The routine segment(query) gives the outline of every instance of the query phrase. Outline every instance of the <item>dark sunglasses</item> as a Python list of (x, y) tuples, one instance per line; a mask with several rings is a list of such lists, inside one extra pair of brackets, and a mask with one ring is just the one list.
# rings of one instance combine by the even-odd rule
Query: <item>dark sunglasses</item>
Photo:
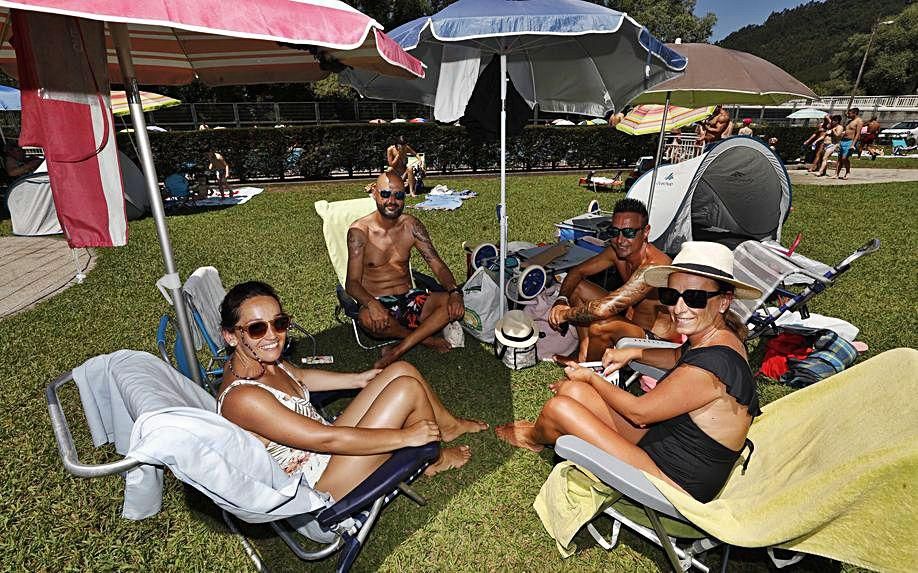
[[(393, 191), (387, 189), (383, 189), (378, 191), (381, 198), (386, 199), (393, 195)], [(394, 194), (396, 199), (401, 201), (405, 199), (406, 195), (406, 191), (395, 191)]]
[(290, 327), (292, 319), (287, 315), (279, 315), (270, 321), (258, 320), (250, 323), (244, 326), (235, 326), (235, 329), (245, 332), (253, 339), (261, 339), (267, 334), (269, 325), (273, 327), (273, 330), (277, 333), (285, 333)]
[(621, 228), (610, 226), (607, 230), (608, 234), (613, 238), (617, 238), (621, 234), (627, 239), (634, 239), (637, 235), (643, 228)]
[(691, 289), (680, 292), (675, 289), (667, 287), (660, 287), (658, 290), (659, 299), (662, 304), (668, 306), (675, 306), (680, 298), (684, 299), (685, 304), (690, 308), (699, 309), (705, 308), (710, 298), (723, 294), (723, 291), (708, 291)]

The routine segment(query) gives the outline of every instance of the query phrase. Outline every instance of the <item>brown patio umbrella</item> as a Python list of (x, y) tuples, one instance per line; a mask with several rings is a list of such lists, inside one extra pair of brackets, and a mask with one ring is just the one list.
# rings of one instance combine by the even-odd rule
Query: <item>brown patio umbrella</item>
[[(634, 105), (643, 104), (664, 104), (663, 123), (665, 123), (671, 105), (692, 108), (722, 104), (749, 105), (776, 105), (797, 98), (811, 100), (818, 97), (812, 90), (779, 67), (763, 59), (748, 53), (702, 43), (666, 44), (671, 48), (687, 58), (688, 64), (683, 75), (656, 85), (630, 102)], [(661, 130), (648, 200), (647, 209), (651, 208), (656, 179), (657, 166), (661, 158), (665, 132)]]
[(813, 100), (818, 97), (812, 90), (779, 67), (754, 55), (709, 44), (691, 43), (666, 45), (689, 59), (684, 75), (656, 85), (633, 100), (632, 104), (656, 103), (665, 104), (667, 93), (671, 93), (670, 104), (691, 108), (722, 104), (751, 105), (774, 105), (798, 98)]

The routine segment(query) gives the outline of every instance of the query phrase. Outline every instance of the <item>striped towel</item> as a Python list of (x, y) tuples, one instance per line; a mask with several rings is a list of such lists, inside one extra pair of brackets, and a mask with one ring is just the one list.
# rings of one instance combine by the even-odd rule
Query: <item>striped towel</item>
[(856, 361), (858, 353), (854, 346), (835, 332), (830, 330), (819, 330), (814, 333), (813, 352), (803, 359), (787, 358), (788, 371), (780, 377), (779, 381), (792, 387), (803, 388), (842, 371)]

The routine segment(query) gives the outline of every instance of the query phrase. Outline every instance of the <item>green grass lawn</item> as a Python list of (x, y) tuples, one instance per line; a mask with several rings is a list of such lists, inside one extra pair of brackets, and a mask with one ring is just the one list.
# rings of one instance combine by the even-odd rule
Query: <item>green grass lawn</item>
[[(95, 355), (127, 347), (155, 352), (154, 331), (158, 318), (168, 307), (153, 284), (163, 271), (153, 223), (150, 218), (132, 223), (128, 247), (99, 251), (98, 264), (85, 281), (19, 315), (0, 320), (0, 377), (4, 382), (0, 431), (3, 464), (0, 473), (0, 551), (9, 570), (245, 570), (248, 558), (204, 502), (167, 475), (162, 513), (139, 523), (120, 519), (123, 483), (119, 476), (89, 480), (71, 477), (63, 470), (50, 429), (42, 390), (52, 378)], [(624, 532), (619, 547), (609, 553), (580, 536), (580, 553), (562, 562), (530, 505), (551, 467), (551, 457), (511, 449), (488, 432), (461, 439), (472, 446), (473, 460), (460, 470), (418, 482), (417, 489), (430, 500), (425, 508), (400, 498), (386, 511), (357, 563), (357, 570), (436, 571), (655, 571), (665, 566), (662, 553)], [(319, 353), (335, 354), (335, 368), (367, 369), (377, 355), (359, 350), (347, 329), (333, 321), (334, 280), (312, 202), (360, 196), (363, 181), (303, 185), (263, 194), (242, 207), (169, 217), (169, 226), (181, 277), (202, 265), (216, 265), (226, 285), (249, 279), (267, 280), (277, 288), (290, 314), (319, 334)], [(859, 262), (839, 284), (813, 302), (812, 311), (845, 318), (859, 326), (872, 354), (900, 346), (917, 346), (916, 329), (918, 183), (834, 187), (797, 186), (794, 190), (794, 210), (785, 227), (785, 242), (799, 231), (805, 235), (800, 252), (835, 263), (871, 236), (883, 240), (882, 251)], [(548, 364), (513, 374), (495, 361), (488, 348), (469, 339), (466, 346), (443, 357), (419, 348), (408, 355), (458, 415), (480, 417), (493, 425), (517, 418), (532, 418), (549, 395), (547, 385), (560, 371)], [(510, 177), (510, 238), (553, 241), (553, 222), (581, 212), (594, 195), (576, 187), (578, 173)], [(443, 257), (457, 276), (464, 275), (463, 241), (497, 240), (494, 210), (499, 187), (496, 178), (450, 179), (451, 187), (468, 187), (480, 193), (456, 212), (420, 213)], [(246, 528), (274, 570), (330, 570), (332, 564), (302, 565), (264, 528)], [(64, 396), (81, 455), (94, 462), (109, 459), (111, 450), (93, 452), (74, 390)], [(767, 571), (765, 551), (736, 551), (733, 556), (737, 571)], [(840, 565), (809, 556), (797, 570), (833, 571)], [(788, 393), (788, 389), (764, 380), (759, 389), (764, 402)], [(597, 196), (607, 209), (620, 195)], [(0, 225), (0, 234), (9, 234), (8, 220)]]
[(853, 157), (851, 161), (852, 169), (863, 168), (909, 169), (918, 169), (918, 158), (914, 157), (882, 157), (872, 160), (865, 154), (862, 158)]

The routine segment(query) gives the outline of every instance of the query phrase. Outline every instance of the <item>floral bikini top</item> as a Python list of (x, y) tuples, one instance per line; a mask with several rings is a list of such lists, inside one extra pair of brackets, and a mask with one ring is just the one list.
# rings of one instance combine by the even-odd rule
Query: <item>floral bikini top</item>
[[(286, 445), (268, 441), (265, 448), (286, 474), (297, 472), (303, 473), (310, 485), (315, 485), (328, 463), (331, 455), (296, 449)], [(230, 391), (239, 386), (257, 386), (269, 392), (283, 405), (296, 413), (326, 425), (330, 425), (319, 413), (309, 400), (309, 390), (281, 363), (277, 365), (299, 386), (303, 393), (303, 397), (293, 396), (269, 386), (252, 380), (239, 379), (232, 382), (218, 398), (217, 413), (221, 412), (223, 400)]]

